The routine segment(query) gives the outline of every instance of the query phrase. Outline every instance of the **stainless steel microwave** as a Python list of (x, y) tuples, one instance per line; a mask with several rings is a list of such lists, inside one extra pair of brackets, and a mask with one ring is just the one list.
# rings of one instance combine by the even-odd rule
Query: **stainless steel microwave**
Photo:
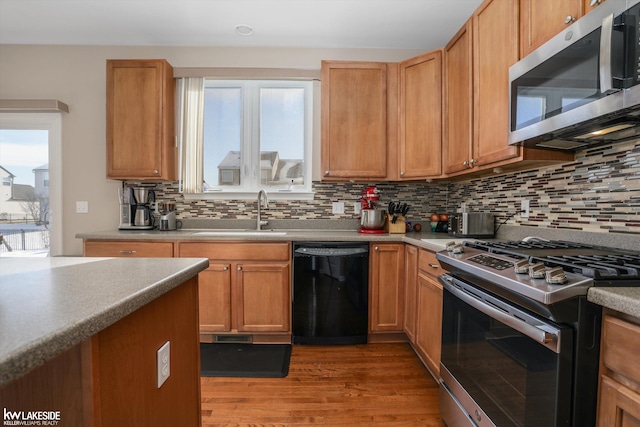
[(509, 71), (510, 83), (510, 119), (509, 144), (522, 144), (532, 147), (575, 150), (590, 146), (640, 137), (640, 0), (608, 0), (602, 4), (511, 67)]

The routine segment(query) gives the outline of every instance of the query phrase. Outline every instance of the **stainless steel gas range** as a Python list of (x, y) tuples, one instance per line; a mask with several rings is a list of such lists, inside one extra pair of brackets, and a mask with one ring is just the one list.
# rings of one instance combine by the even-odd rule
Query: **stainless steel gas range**
[(568, 242), (528, 238), (521, 241), (474, 241), (447, 245), (447, 250), (437, 253), (437, 259), (448, 272), (439, 278), (444, 287), (441, 371), (441, 414), (448, 427), (470, 426), (529, 427), (554, 426), (595, 427), (600, 337), (602, 309), (586, 300), (586, 293), (591, 286), (640, 286), (640, 252), (628, 251)]

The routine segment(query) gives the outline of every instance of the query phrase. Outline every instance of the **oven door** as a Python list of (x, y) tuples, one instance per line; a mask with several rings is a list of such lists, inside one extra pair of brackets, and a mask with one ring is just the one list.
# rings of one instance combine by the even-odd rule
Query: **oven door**
[(466, 282), (445, 274), (440, 279), (444, 286), (441, 370), (441, 410), (444, 421), (449, 427), (467, 425), (511, 427), (568, 426), (570, 421), (571, 401), (573, 330), (569, 327), (559, 325), (521, 309)]

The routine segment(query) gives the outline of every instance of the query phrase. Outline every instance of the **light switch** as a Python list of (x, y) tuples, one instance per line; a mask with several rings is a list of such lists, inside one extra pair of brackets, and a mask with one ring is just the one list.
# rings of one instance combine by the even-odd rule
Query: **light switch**
[(76, 213), (85, 214), (89, 212), (89, 208), (88, 201), (76, 201)]

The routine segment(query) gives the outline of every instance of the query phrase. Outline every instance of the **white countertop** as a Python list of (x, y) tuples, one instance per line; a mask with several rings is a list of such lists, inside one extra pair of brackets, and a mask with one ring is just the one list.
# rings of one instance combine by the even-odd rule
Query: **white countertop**
[(208, 260), (189, 258), (149, 259), (55, 257), (51, 258), (0, 258), (0, 386), (23, 375), (64, 351), (74, 346), (196, 275), (208, 267)]

